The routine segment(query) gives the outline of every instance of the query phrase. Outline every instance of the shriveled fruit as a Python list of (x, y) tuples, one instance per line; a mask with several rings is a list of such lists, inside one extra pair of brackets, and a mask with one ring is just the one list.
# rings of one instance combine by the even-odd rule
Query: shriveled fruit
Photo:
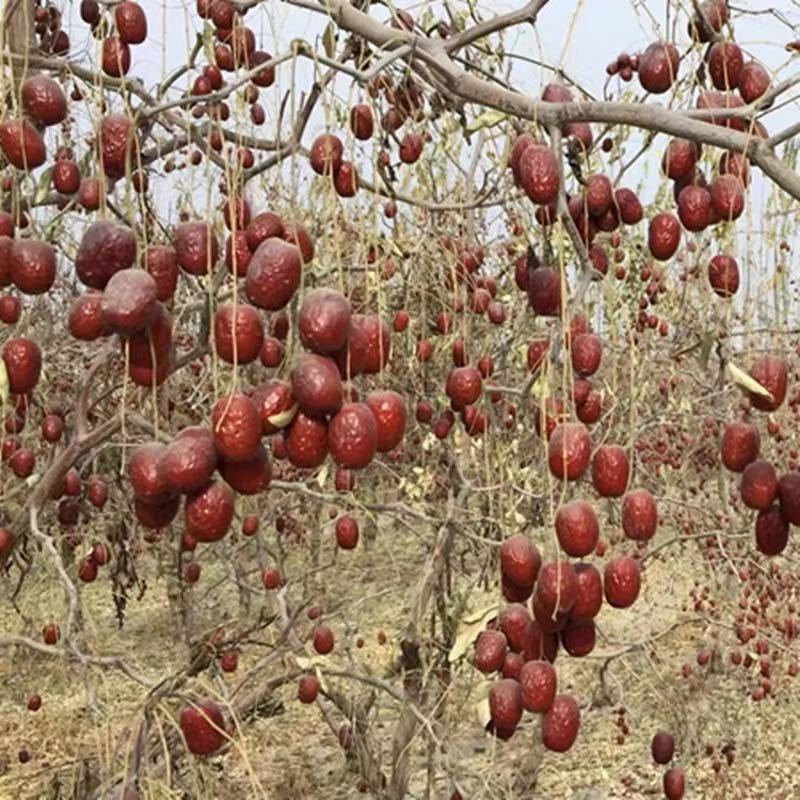
[(261, 422), (262, 430), (262, 435), (271, 435), (278, 432), (292, 421), (292, 408), (296, 407), (290, 384), (288, 382), (277, 379), (272, 379), (257, 387), (252, 394), (251, 398), (257, 408)]
[(187, 221), (177, 225), (175, 229), (175, 247), (177, 262), (180, 268), (190, 274), (199, 276), (211, 273), (219, 257), (219, 243), (210, 225), (202, 221)]
[(314, 649), (321, 655), (326, 655), (333, 651), (335, 643), (334, 633), (330, 627), (326, 625), (321, 625), (314, 630), (312, 642)]
[(266, 450), (260, 443), (253, 458), (242, 461), (220, 461), (219, 466), (219, 472), (222, 477), (235, 492), (245, 495), (257, 495), (269, 487), (272, 475), (271, 463)]

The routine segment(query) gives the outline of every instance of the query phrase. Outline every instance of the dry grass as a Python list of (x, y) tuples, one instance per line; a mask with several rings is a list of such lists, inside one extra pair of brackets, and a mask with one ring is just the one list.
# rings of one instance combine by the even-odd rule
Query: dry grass
[[(464, 662), (457, 667), (442, 721), (447, 730), (450, 761), (460, 766), (470, 798), (660, 798), (660, 772), (649, 759), (649, 741), (656, 728), (666, 728), (677, 733), (679, 763), (687, 772), (687, 797), (733, 800), (800, 797), (795, 746), (800, 730), (796, 688), (785, 686), (776, 699), (753, 704), (740, 678), (725, 669), (683, 679), (679, 670), (709, 633), (682, 610), (689, 588), (688, 552), (651, 565), (642, 597), (634, 608), (624, 612), (605, 611), (599, 620), (604, 637), (597, 650), (617, 651), (617, 642), (640, 641), (676, 625), (672, 631), (646, 647), (613, 661), (606, 679), (612, 701), (586, 710), (578, 743), (568, 755), (541, 755), (535, 722), (528, 718), (510, 743), (501, 743), (484, 736), (472, 711), (474, 670)], [(77, 673), (62, 663), (25, 651), (0, 661), (1, 799), (73, 797), (68, 788), (78, 782), (81, 759), (90, 753), (103, 770), (121, 763), (140, 718), (143, 689), (115, 671), (91, 671), (97, 702), (107, 715), (93, 720), (86, 710), (86, 695)], [(358, 779), (316, 707), (297, 703), (293, 684), (281, 691), (284, 712), (246, 726), (235, 747), (220, 759), (212, 759), (191, 769), (185, 791), (193, 798), (359, 798)], [(329, 662), (337, 667), (385, 677), (395, 658), (412, 586), (423, 557), (420, 540), (383, 529), (375, 542), (352, 553), (337, 553), (335, 566), (321, 582), (332, 594), (314, 596), (323, 607), (337, 609), (331, 618), (339, 641)], [(99, 652), (123, 653), (130, 663), (153, 679), (180, 668), (186, 651), (176, 641), (163, 580), (155, 576), (155, 561), (146, 554), (143, 559), (152, 582), (143, 600), (131, 602), (126, 627), (120, 632), (114, 623), (107, 585), (101, 580), (84, 590), (90, 647)], [(40, 572), (23, 594), (22, 607), (35, 626), (60, 615), (57, 583)], [(558, 661), (560, 686), (588, 705), (598, 684), (599, 659)], [(386, 768), (397, 705), (382, 698), (371, 718), (371, 735), (383, 745), (383, 764)], [(225, 695), (264, 651), (244, 649), (237, 674), (204, 676), (209, 691)], [(704, 747), (728, 742), (736, 743), (736, 760), (716, 777)], [(198, 628), (237, 611), (234, 591), (199, 611)], [(426, 797), (425, 747), (416, 751), (410, 797)], [(145, 798), (181, 797), (157, 782), (142, 788)], [(617, 708), (625, 706), (629, 735), (618, 745)], [(44, 703), (38, 714), (25, 710), (27, 695), (40, 692)], [(1, 612), (7, 628), (19, 633), (17, 619), (5, 601)], [(222, 574), (220, 565), (203, 573), (201, 588)], [(449, 798), (450, 788), (443, 783), (433, 786), (433, 798)], [(31, 750), (31, 762), (18, 764), (17, 751), (23, 746)], [(299, 564), (305, 554), (299, 548), (289, 560)], [(387, 643), (378, 644), (378, 631), (386, 632)], [(356, 638), (363, 637), (364, 647), (355, 647)]]

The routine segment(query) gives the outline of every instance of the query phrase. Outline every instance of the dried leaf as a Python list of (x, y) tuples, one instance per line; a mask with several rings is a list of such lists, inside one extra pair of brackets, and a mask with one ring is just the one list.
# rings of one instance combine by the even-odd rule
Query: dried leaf
[(322, 38), (324, 50), (328, 58), (333, 58), (335, 50), (335, 28), (333, 23), (329, 23), (326, 27)]
[(774, 397), (769, 391), (747, 373), (729, 361), (727, 367), (728, 372), (732, 380), (739, 386), (748, 392), (763, 397), (768, 398), (774, 402)]
[(460, 622), (456, 636), (448, 657), (449, 663), (453, 663), (463, 657), (474, 642), (489, 620), (496, 616), (499, 610), (497, 602), (493, 604), (479, 611), (462, 618)]

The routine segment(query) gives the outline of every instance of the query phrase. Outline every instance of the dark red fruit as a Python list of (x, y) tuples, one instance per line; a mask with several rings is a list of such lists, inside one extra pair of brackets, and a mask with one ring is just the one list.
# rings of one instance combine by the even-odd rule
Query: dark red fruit
[(314, 354), (303, 354), (298, 360), (291, 373), (292, 392), (300, 407), (306, 414), (322, 417), (335, 413), (341, 408), (343, 400), (343, 389), (339, 371), (334, 361), (327, 357)]
[(555, 515), (555, 527), (558, 540), (563, 551), (569, 556), (580, 557), (590, 554), (594, 549), (599, 537), (599, 527), (596, 515), (592, 507), (583, 500), (574, 500), (560, 506)]
[(544, 713), (553, 705), (557, 686), (556, 672), (549, 662), (537, 659), (525, 662), (520, 672), (519, 683), (521, 691), (521, 700), (523, 708), (528, 711), (536, 713)]
[(653, 217), (650, 221), (648, 232), (648, 244), (650, 251), (654, 258), (663, 261), (670, 259), (675, 253), (680, 242), (681, 231), (679, 222), (675, 215), (669, 212), (661, 212)]
[(491, 717), (495, 730), (509, 732), (513, 731), (519, 723), (523, 711), (520, 684), (512, 679), (501, 678), (493, 683), (489, 692), (489, 704)]
[(52, 246), (45, 242), (31, 239), (14, 240), (10, 253), (9, 266), (9, 272), (12, 282), (22, 293), (30, 295), (37, 295), (46, 293), (53, 286), (56, 275), (56, 260), (55, 251)]
[(250, 461), (257, 456), (261, 435), (261, 420), (258, 409), (251, 398), (241, 393), (236, 393), (220, 398), (216, 403), (212, 412), (211, 426), (214, 437), (214, 443), (219, 455), (223, 460), (235, 462)]
[(558, 479), (576, 480), (581, 477), (588, 467), (591, 448), (589, 435), (584, 424), (580, 423), (560, 423), (554, 428), (548, 442), (548, 462), (551, 473)]
[(403, 438), (405, 431), (407, 419), (407, 411), (405, 402), (401, 395), (391, 390), (372, 392), (365, 398), (365, 402), (374, 416), (377, 428), (377, 452), (389, 452), (399, 445)]
[(625, 556), (612, 559), (606, 566), (604, 572), (604, 586), (605, 596), (610, 605), (616, 608), (627, 608), (634, 603), (639, 594), (641, 582), (640, 568), (638, 562), (630, 557)]
[(636, 541), (647, 541), (654, 536), (657, 526), (658, 520), (656, 503), (650, 492), (644, 489), (630, 491), (624, 496), (622, 506), (622, 527), (627, 537)]
[(766, 509), (759, 511), (756, 517), (755, 528), (755, 541), (757, 549), (763, 554), (769, 556), (779, 555), (785, 549), (788, 542), (789, 528), (789, 523), (784, 517), (778, 505), (774, 505)]
[(669, 90), (677, 78), (680, 60), (679, 54), (675, 46), (668, 42), (658, 41), (648, 46), (639, 58), (638, 76), (642, 87), (648, 92), (655, 94), (661, 94)]
[(223, 538), (227, 532), (233, 518), (235, 497), (233, 492), (226, 482), (217, 480), (210, 483), (200, 491), (187, 496), (184, 509), (184, 519), (185, 529), (197, 542), (214, 542)]
[(527, 589), (529, 594), (533, 587), (541, 566), (541, 557), (538, 551), (529, 538), (522, 534), (515, 534), (502, 543), (499, 554), (501, 574), (504, 582), (508, 582), (519, 588)]
[(339, 291), (323, 288), (310, 291), (304, 298), (298, 314), (298, 330), (303, 345), (308, 349), (319, 354), (332, 354), (345, 347), (350, 332), (351, 312), (350, 302)]
[(769, 354), (765, 354), (757, 357), (750, 370), (750, 376), (769, 392), (772, 397), (766, 397), (759, 394), (751, 393), (750, 398), (751, 404), (756, 408), (763, 411), (776, 411), (782, 404), (786, 395), (788, 375), (786, 362), (782, 357)]
[(618, 497), (623, 495), (628, 485), (630, 468), (626, 451), (620, 445), (603, 445), (596, 450), (592, 462), (592, 477), (594, 488), (601, 497)]
[(720, 297), (728, 298), (734, 295), (738, 290), (740, 281), (737, 261), (732, 256), (716, 255), (710, 259), (708, 266), (708, 282), (713, 291)]
[(341, 549), (348, 550), (355, 549), (358, 543), (359, 537), (359, 527), (357, 521), (349, 515), (343, 515), (337, 519), (335, 527), (335, 532), (337, 544)]
[(758, 457), (760, 446), (760, 437), (756, 426), (742, 422), (727, 423), (723, 431), (721, 445), (721, 458), (724, 465), (728, 470), (735, 472), (742, 472), (746, 466)]
[(299, 287), (302, 269), (301, 253), (298, 248), (277, 238), (269, 238), (262, 242), (254, 252), (247, 269), (245, 288), (248, 297), (253, 305), (266, 310), (274, 311), (285, 307)]
[(570, 612), (570, 619), (576, 621), (585, 621), (593, 619), (599, 612), (602, 605), (603, 595), (602, 579), (599, 572), (593, 565), (585, 563), (579, 563), (574, 565), (576, 580), (576, 587), (575, 600)]
[(248, 364), (257, 359), (261, 351), (264, 335), (261, 318), (256, 308), (247, 304), (229, 302), (220, 306), (215, 314), (213, 326), (215, 350), (222, 360), (228, 363)]
[(175, 247), (177, 262), (181, 269), (190, 274), (200, 276), (210, 273), (217, 262), (219, 254), (219, 243), (211, 227), (208, 223), (200, 221), (191, 221), (178, 224), (175, 229)]
[(521, 186), (531, 200), (536, 204), (545, 205), (556, 201), (559, 189), (559, 170), (557, 161), (552, 149), (544, 145), (533, 144), (524, 148), (519, 160), (519, 180)]
[(771, 464), (765, 461), (752, 461), (743, 469), (740, 487), (740, 493), (743, 503), (751, 509), (762, 510), (769, 508), (775, 498), (778, 488), (778, 481), (775, 469)]
[(327, 443), (327, 425), (324, 420), (306, 415), (303, 411), (298, 411), (286, 430), (284, 440), (288, 459), (294, 466), (307, 469), (314, 468), (322, 464), (328, 454)]
[(207, 699), (201, 699), (196, 705), (186, 706), (182, 709), (180, 716), (180, 727), (188, 750), (195, 755), (209, 755), (221, 748), (226, 739), (224, 728), (224, 720), (222, 712), (213, 700)]
[(364, 468), (371, 462), (376, 451), (378, 433), (375, 417), (367, 404), (355, 402), (346, 404), (333, 416), (328, 425), (328, 449), (334, 461), (341, 467), (355, 470)]
[(104, 289), (114, 274), (132, 266), (136, 252), (136, 242), (131, 230), (109, 221), (98, 221), (89, 226), (82, 239), (75, 260), (75, 269), (78, 277), (84, 285), (98, 289)]
[(560, 753), (568, 751), (576, 740), (580, 724), (580, 712), (577, 702), (569, 695), (558, 695), (555, 699), (542, 720), (541, 733), (544, 746), (549, 750)]
[(0, 123), (0, 146), (7, 160), (15, 167), (22, 170), (32, 170), (42, 165), (46, 159), (46, 150), (42, 136), (32, 123), (26, 119), (11, 119)]
[(23, 82), (21, 89), (22, 104), (25, 111), (30, 117), (42, 126), (49, 126), (58, 124), (66, 118), (67, 112), (67, 105), (66, 98), (60, 85), (53, 79), (45, 75), (34, 75)]
[(668, 764), (672, 759), (674, 755), (675, 743), (672, 734), (664, 731), (658, 731), (653, 737), (651, 744), (651, 753), (655, 763), (663, 765)]
[(506, 636), (499, 630), (485, 630), (480, 633), (476, 639), (473, 663), (477, 670), (485, 674), (490, 674), (502, 669), (508, 649)]
[(6, 369), (8, 380), (8, 389), (13, 394), (24, 395), (33, 390), (38, 382), (42, 367), (42, 357), (40, 347), (32, 340), (22, 337), (8, 339), (0, 352)]

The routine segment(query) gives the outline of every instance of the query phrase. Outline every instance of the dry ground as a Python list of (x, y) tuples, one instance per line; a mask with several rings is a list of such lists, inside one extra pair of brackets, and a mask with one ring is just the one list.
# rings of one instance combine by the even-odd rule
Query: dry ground
[[(449, 731), (449, 754), (472, 798), (580, 798), (587, 800), (660, 797), (660, 772), (649, 759), (649, 740), (658, 727), (674, 731), (678, 742), (677, 762), (687, 770), (687, 798), (738, 800), (800, 797), (800, 765), (796, 747), (800, 734), (800, 693), (789, 685), (773, 700), (754, 704), (740, 678), (723, 669), (686, 680), (679, 675), (682, 663), (691, 662), (704, 635), (704, 624), (681, 608), (691, 587), (686, 577), (698, 555), (688, 549), (650, 565), (643, 594), (634, 609), (603, 613), (599, 624), (605, 638), (596, 650), (607, 653), (620, 651), (621, 644), (659, 638), (611, 662), (605, 685), (611, 698), (604, 701), (597, 676), (602, 660), (558, 658), (560, 687), (577, 695), (584, 709), (581, 733), (571, 753), (542, 757), (534, 721), (528, 718), (510, 743), (499, 743), (482, 734), (474, 709), (476, 698), (468, 689), (476, 675), (467, 662), (458, 665), (443, 723)], [(58, 661), (23, 650), (3, 652), (0, 666), (0, 799), (67, 798), (82, 756), (90, 753), (106, 766), (118, 750), (129, 746), (130, 731), (137, 723), (143, 689), (115, 671), (91, 671), (97, 704), (106, 714), (98, 720), (86, 714), (86, 693), (76, 672)], [(185, 790), (193, 798), (337, 799), (363, 796), (335, 738), (316, 707), (297, 703), (293, 684), (282, 690), (283, 713), (251, 723), (226, 755), (196, 767)], [(371, 546), (336, 555), (336, 566), (321, 582), (336, 594), (317, 598), (322, 605), (338, 607), (331, 619), (339, 641), (329, 663), (382, 676), (391, 668), (412, 585), (423, 559), (423, 536), (400, 547), (397, 530), (382, 530)], [(107, 582), (101, 579), (84, 590), (90, 643), (98, 652), (119, 653), (152, 679), (179, 668), (186, 653), (175, 635), (163, 579), (157, 578), (154, 558), (142, 556), (151, 581), (143, 600), (131, 602), (126, 626), (121, 632), (115, 625)], [(29, 583), (20, 603), (35, 627), (57, 615), (60, 593), (55, 578), (42, 571)], [(231, 690), (264, 651), (252, 648), (243, 652), (237, 674), (204, 677), (209, 691), (219, 695)], [(382, 698), (371, 733), (384, 743), (385, 764), (397, 708)], [(449, 798), (451, 788), (441, 782), (427, 795), (423, 751), (415, 760), (411, 797)], [(201, 611), (197, 626), (236, 612), (235, 591)], [(719, 746), (735, 742), (735, 762), (715, 776), (706, 745)], [(0, 615), (5, 633), (21, 633), (21, 623), (4, 597)], [(629, 736), (618, 745), (617, 709), (625, 706)], [(143, 798), (180, 797), (155, 784), (143, 787)], [(40, 692), (44, 702), (38, 714), (26, 711), (26, 697)], [(222, 573), (220, 566), (203, 573), (199, 587), (208, 586)], [(31, 751), (31, 762), (21, 765), (16, 754), (23, 745)], [(472, 600), (473, 609), (489, 596), (477, 591)], [(254, 609), (264, 602), (263, 592), (254, 597)], [(383, 646), (377, 642), (380, 630), (389, 638)], [(358, 636), (366, 641), (361, 649), (352, 646)], [(345, 650), (355, 665), (346, 665)]]

